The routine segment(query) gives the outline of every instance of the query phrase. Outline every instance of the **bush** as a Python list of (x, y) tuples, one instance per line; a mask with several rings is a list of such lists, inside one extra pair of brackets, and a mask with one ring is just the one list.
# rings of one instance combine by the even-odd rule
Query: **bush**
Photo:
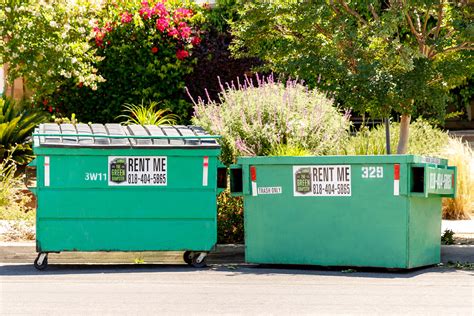
[(4, 97), (0, 98), (0, 162), (7, 157), (11, 156), (13, 160), (20, 164), (25, 164), (32, 160), (33, 155), (30, 143), (27, 139), (31, 134), (36, 126), (41, 123), (47, 121), (47, 117), (44, 112), (40, 112), (26, 105)]
[(20, 220), (30, 222), (34, 221), (34, 211), (30, 206), (31, 198), (31, 194), (25, 192), (26, 189), (23, 183), (22, 176), (16, 176), (17, 166), (13, 160), (13, 153), (11, 152), (0, 164), (0, 220)]
[(218, 243), (244, 243), (244, 232), (243, 209), (243, 201), (242, 197), (235, 197), (231, 195), (229, 190), (225, 190), (219, 195), (217, 200), (218, 208), (217, 215), (218, 237)]
[(174, 125), (179, 118), (175, 115), (167, 112), (170, 110), (165, 109), (157, 109), (158, 103), (151, 101), (146, 106), (142, 100), (142, 103), (138, 105), (134, 104), (124, 104), (123, 108), (123, 112), (129, 114), (125, 114), (118, 116), (125, 119), (124, 124), (152, 125)]
[(279, 146), (286, 145), (303, 149), (314, 155), (322, 155), (335, 153), (337, 148), (343, 145), (348, 135), (349, 121), (347, 115), (340, 114), (336, 108), (332, 106), (332, 101), (316, 90), (309, 90), (301, 84), (294, 81), (289, 81), (285, 84), (276, 82), (270, 77), (261, 79), (257, 78), (255, 85), (252, 79), (247, 79), (242, 84), (238, 81), (236, 86), (233, 82), (226, 85), (227, 89), (221, 86), (220, 104), (214, 101), (204, 102), (200, 97), (195, 105), (195, 116), (192, 123), (201, 126), (211, 133), (221, 135), (223, 148), (222, 161), (228, 164), (234, 162), (237, 156), (267, 155), (275, 151)]
[(441, 153), (441, 156), (448, 159), (449, 165), (457, 167), (457, 179), (456, 184), (457, 196), (453, 199), (443, 199), (443, 218), (448, 219), (470, 219), (469, 213), (474, 211), (474, 157), (473, 152), (469, 145), (456, 138), (449, 138), (448, 142)]
[(184, 77), (191, 72), (194, 61), (192, 51), (201, 41), (199, 27), (204, 18), (197, 7), (180, 7), (176, 1), (150, 3), (146, 1), (141, 3), (130, 1), (125, 1), (118, 4), (107, 6), (104, 10), (107, 14), (94, 29), (95, 39), (91, 44), (97, 48), (97, 55), (101, 60), (96, 65), (98, 72), (106, 81), (97, 85), (96, 91), (72, 80), (64, 83), (52, 97), (53, 108), (68, 116), (74, 112), (81, 121), (107, 122), (114, 121), (121, 113), (122, 104), (139, 104), (142, 99), (160, 102), (163, 108), (168, 108), (174, 113), (183, 118), (187, 118), (192, 107), (189, 103), (182, 99), (184, 92)]
[(455, 243), (454, 236), (455, 235), (454, 231), (448, 229), (444, 231), (444, 232), (441, 236), (441, 244), (446, 245), (452, 245)]
[[(449, 137), (447, 133), (439, 129), (434, 127), (425, 120), (420, 118), (410, 124), (410, 134), (407, 154), (428, 155), (439, 156), (447, 142)], [(386, 154), (385, 125), (378, 125), (370, 131), (367, 127), (363, 127), (354, 136), (350, 138), (342, 153), (349, 155), (382, 155)], [(390, 123), (390, 144), (392, 151), (396, 151), (396, 147), (398, 143), (399, 135), (399, 123)]]
[(0, 65), (9, 63), (8, 78), (10, 82), (19, 77), (24, 77), (27, 85), (35, 93), (34, 98), (38, 99), (47, 94), (54, 92), (60, 83), (69, 78), (76, 84), (80, 82), (85, 86), (96, 87), (97, 83), (104, 80), (93, 65), (98, 61), (98, 57), (89, 42), (92, 37), (91, 31), (93, 26), (88, 23), (98, 14), (100, 7), (96, 1), (84, 0), (71, 1), (67, 0), (44, 1), (30, 0), (16, 0), (14, 1), (2, 1), (0, 12)]

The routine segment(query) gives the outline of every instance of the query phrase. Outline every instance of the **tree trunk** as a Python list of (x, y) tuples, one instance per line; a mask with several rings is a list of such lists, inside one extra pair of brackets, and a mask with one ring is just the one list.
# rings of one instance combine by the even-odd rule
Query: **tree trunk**
[(401, 116), (400, 127), (400, 134), (397, 151), (397, 154), (406, 154), (406, 153), (408, 149), (409, 131), (409, 127), (411, 118), (411, 116), (406, 114), (402, 114)]
[(386, 154), (389, 155), (391, 154), (390, 141), (390, 120), (388, 116), (384, 121), (385, 123), (386, 148)]

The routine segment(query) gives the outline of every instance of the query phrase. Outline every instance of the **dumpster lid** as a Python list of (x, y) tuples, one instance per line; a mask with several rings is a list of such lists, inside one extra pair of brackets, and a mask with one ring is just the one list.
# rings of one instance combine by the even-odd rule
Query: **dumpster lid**
[(166, 125), (159, 126), (149, 125), (130, 125), (126, 126), (118, 124), (65, 124), (45, 123), (36, 128), (33, 136), (35, 146), (50, 147), (108, 148), (112, 147), (117, 148), (126, 148), (130, 147), (139, 148), (156, 148), (160, 147), (171, 148), (221, 148), (217, 140), (220, 136), (210, 135), (203, 129), (197, 126), (186, 126), (178, 125), (174, 126)]

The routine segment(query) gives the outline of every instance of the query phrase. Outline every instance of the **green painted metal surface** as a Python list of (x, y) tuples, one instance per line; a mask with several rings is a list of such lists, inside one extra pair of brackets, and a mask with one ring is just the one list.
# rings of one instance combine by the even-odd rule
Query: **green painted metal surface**
[(85, 251), (150, 251), (173, 250), (210, 251), (217, 241), (216, 216), (217, 171), (220, 148), (201, 148), (201, 146), (183, 147), (117, 148), (112, 147), (88, 148), (61, 146), (47, 146), (39, 143), (37, 137), (34, 150), (37, 157), (34, 163), (37, 169), (37, 186), (33, 190), (37, 196), (37, 252)]
[(291, 264), (307, 264), (329, 266), (353, 266), (399, 268), (410, 268), (440, 263), (441, 196), (455, 196), (455, 170), (447, 167), (445, 160), (431, 160), (427, 158), (407, 155), (387, 156), (264, 157), (246, 157), (238, 159), (238, 165), (242, 168), (245, 226), (246, 261), (250, 263)]

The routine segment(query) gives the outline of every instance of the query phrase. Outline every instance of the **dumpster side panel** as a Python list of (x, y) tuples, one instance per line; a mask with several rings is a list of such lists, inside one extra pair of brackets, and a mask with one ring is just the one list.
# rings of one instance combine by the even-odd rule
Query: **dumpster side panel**
[(43, 237), (38, 241), (39, 251), (48, 252), (75, 251), (149, 251), (168, 250), (172, 251), (185, 250), (210, 251), (215, 244), (215, 226), (213, 221), (196, 219), (194, 220), (164, 219), (135, 219), (117, 220), (63, 219), (59, 220), (51, 219), (45, 219), (40, 222), (40, 232)]
[(78, 153), (94, 155), (72, 155), (67, 148), (48, 148), (49, 152), (46, 156), (38, 156), (38, 165), (44, 165), (47, 156), (49, 161), (48, 172), (43, 171), (46, 167), (38, 167), (38, 178), (37, 243), (38, 251), (100, 251), (193, 250), (211, 250), (217, 241), (216, 206), (217, 150), (146, 150), (138, 151), (146, 156), (158, 156), (167, 158), (167, 178), (166, 185), (135, 185), (111, 186), (109, 182), (109, 156), (131, 156), (142, 157), (133, 151), (121, 150), (74, 150)]
[[(351, 167), (351, 196), (338, 195), (332, 196), (296, 196), (294, 190), (294, 165), (255, 164), (257, 186), (262, 194), (252, 195), (252, 187), (251, 180), (244, 181), (244, 190), (251, 193), (244, 198), (246, 253), (246, 262), (258, 263), (308, 264), (342, 266), (365, 266), (403, 268), (407, 266), (407, 197), (403, 195), (394, 195), (394, 165), (377, 163), (355, 164), (345, 163)], [(371, 166), (383, 168), (378, 177), (365, 177), (366, 168)], [(406, 192), (407, 176), (402, 176), (400, 180), (400, 192)], [(248, 172), (249, 165), (243, 165), (244, 177)], [(401, 164), (402, 174), (406, 174), (406, 164)], [(318, 158), (314, 158), (312, 165), (318, 165)]]
[(412, 197), (410, 201), (409, 240), (409, 268), (437, 264), (440, 262), (440, 243), (441, 221), (441, 197), (432, 197), (428, 198), (420, 197)]

